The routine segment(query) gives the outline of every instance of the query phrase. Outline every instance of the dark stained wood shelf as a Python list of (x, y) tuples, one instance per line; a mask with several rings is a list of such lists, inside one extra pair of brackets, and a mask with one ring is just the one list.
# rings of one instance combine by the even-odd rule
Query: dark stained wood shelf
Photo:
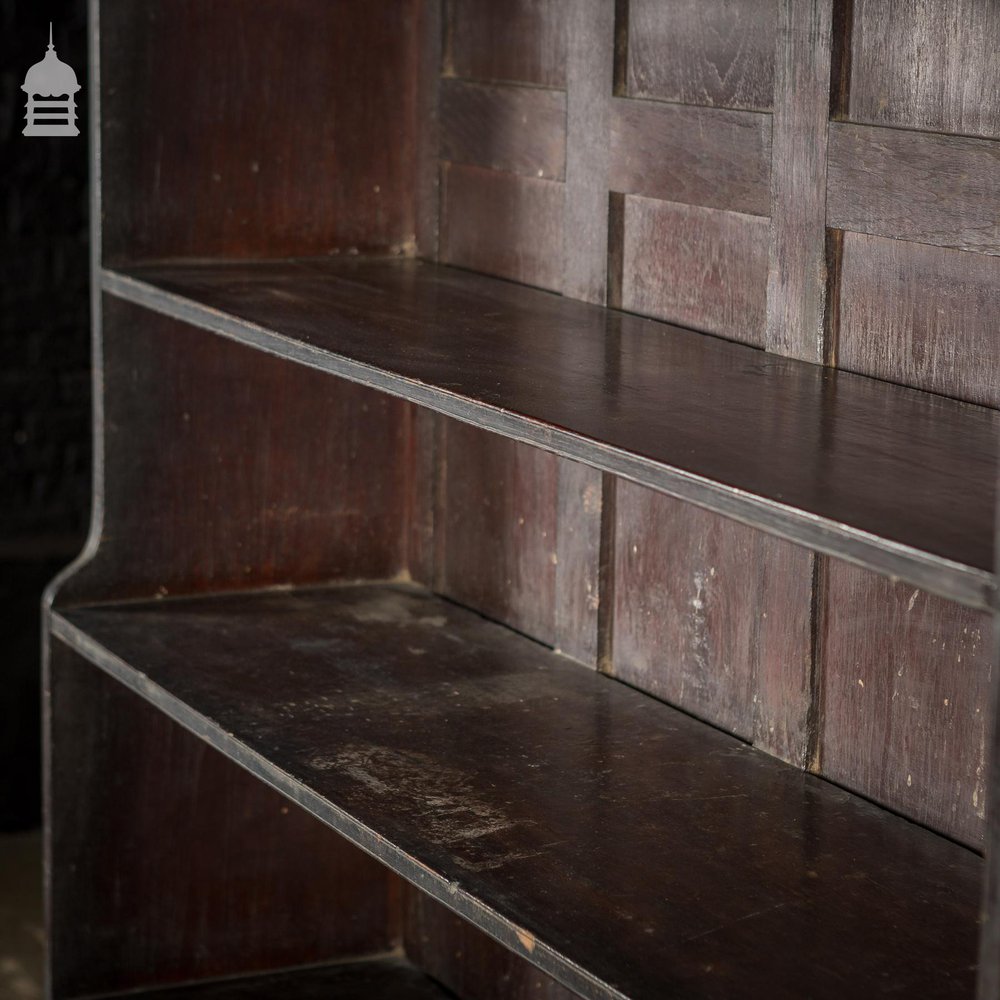
[(53, 614), (53, 634), (183, 725), (501, 942), (587, 997), (771, 997), (970, 996), (974, 983), (981, 860), (975, 854), (813, 776), (789, 767), (725, 734), (415, 586), (388, 584), (258, 592), (69, 608)]
[(357, 1000), (445, 1000), (454, 996), (405, 960), (393, 956), (378, 959), (349, 961), (272, 973), (205, 981), (169, 987), (106, 995), (102, 1000), (111, 1000), (115, 997), (137, 1000), (224, 1000)]
[(763, 353), (759, 350), (454, 268), (398, 258), (341, 258), (270, 262), (173, 262), (104, 272), (106, 291), (260, 349), (397, 395), (460, 419), (637, 481), (829, 554), (841, 557), (975, 607), (992, 606), (993, 529), (1000, 413), (877, 380)]

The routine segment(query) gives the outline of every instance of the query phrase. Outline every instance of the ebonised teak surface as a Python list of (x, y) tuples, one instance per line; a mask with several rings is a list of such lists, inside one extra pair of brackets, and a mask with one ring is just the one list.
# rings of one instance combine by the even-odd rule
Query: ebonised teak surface
[(469, 920), (587, 997), (771, 997), (968, 996), (973, 990), (981, 861), (976, 855), (608, 678), (588, 670), (515, 633), (410, 585), (383, 584), (262, 592), (72, 608), (53, 614), (53, 633), (117, 679)]
[(994, 507), (1000, 415), (985, 408), (772, 354), (502, 281), (412, 259), (357, 259), (267, 262), (175, 262), (104, 273), (106, 291), (267, 351), (390, 392), (444, 413), (582, 461), (975, 607), (990, 606)]

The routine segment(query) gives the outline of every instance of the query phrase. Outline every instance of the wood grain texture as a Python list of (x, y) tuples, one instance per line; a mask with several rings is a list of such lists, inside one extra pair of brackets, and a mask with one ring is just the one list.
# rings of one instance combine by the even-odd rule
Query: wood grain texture
[(566, 169), (563, 293), (569, 296), (600, 304), (607, 302), (608, 205), (610, 105), (614, 73), (615, 8), (604, 0), (574, 0), (568, 11), (567, 108), (568, 139)]
[(769, 182), (771, 166), (771, 117), (764, 114), (682, 106), (619, 98), (612, 100), (610, 187), (614, 191), (765, 216), (770, 215)]
[(710, 727), (441, 599), (402, 586), (349, 586), (308, 593), (266, 593), (72, 610), (55, 625), (124, 683), (139, 686), (167, 712), (192, 720), (200, 733), (447, 906), (577, 992), (590, 997), (683, 995), (748, 1000), (766, 993), (822, 999), (883, 994), (967, 997), (973, 987), (980, 860), (972, 853), (768, 756)]
[(982, 846), (986, 792), (986, 735), (990, 710), (988, 696), (992, 648), (990, 615), (966, 609), (835, 560), (830, 560), (822, 618), (823, 662), (821, 668), (823, 691), (821, 773), (918, 821), (977, 848)]
[(1000, 137), (1000, 64), (995, 56), (1000, 48), (1000, 7), (990, 0), (854, 0), (850, 119), (936, 131)]
[(763, 346), (765, 328), (769, 225), (759, 217), (627, 195), (624, 205), (624, 243), (622, 257), (621, 308), (757, 346)]
[(49, 958), (54, 996), (76, 996), (296, 965), (391, 948), (397, 932), (396, 917), (390, 910), (390, 872), (57, 641), (53, 642), (47, 680), (50, 828), (48, 854)]
[(826, 259), (827, 135), (830, 100), (833, 0), (779, 0), (778, 10), (771, 176), (771, 240), (767, 292), (766, 348), (772, 352), (816, 363), (824, 361), (827, 274)]
[(559, 290), (562, 280), (564, 185), (554, 181), (534, 179), (469, 166), (447, 165), (443, 169), (442, 198), (441, 258), (443, 262), (552, 290)]
[(573, 1000), (577, 995), (533, 966), (523, 956), (507, 949), (427, 895), (407, 886), (404, 891), (404, 950), (412, 961), (459, 997), (473, 997), (477, 1000)]
[(561, 458), (557, 465), (558, 483), (558, 509), (556, 523), (556, 576), (554, 644), (557, 650), (590, 666), (595, 666), (598, 654), (598, 620), (601, 597), (600, 580), (600, 559), (602, 508), (602, 474), (599, 470)]
[(567, 18), (569, 5), (576, 0), (506, 0), (502, 4), (492, 0), (445, 0), (447, 21), (444, 70), (445, 75), (478, 80), (519, 82), (557, 88), (565, 87)]
[(804, 767), (808, 743), (807, 724), (810, 696), (810, 594), (813, 558), (808, 551), (762, 535), (747, 527), (624, 481), (617, 488), (614, 632), (611, 675)]
[(103, 479), (104, 521), (99, 555), (73, 580), (72, 591), (90, 598), (237, 588), (346, 577), (391, 577), (406, 565), (406, 403), (308, 371), (119, 300), (104, 303), (105, 465)]
[(717, 0), (629, 0), (627, 58), (629, 95), (690, 104), (764, 111), (771, 109), (773, 96), (776, 19), (776, 0), (743, 0), (739, 3)]
[(440, 417), (428, 409), (410, 404), (407, 413), (409, 446), (407, 460), (408, 504), (406, 519), (408, 529), (406, 566), (411, 578), (428, 586), (433, 586), (437, 541), (435, 534), (436, 506), (439, 500), (440, 473), (439, 468), (443, 456), (438, 447)]
[(557, 553), (558, 459), (551, 454), (456, 421), (446, 421), (443, 467), (443, 510), (435, 530), (442, 533), (440, 561), (436, 569), (436, 591), (551, 645), (554, 640)]
[[(266, 975), (230, 978), (150, 991), (129, 992), (129, 1000), (289, 1000), (408, 1000), (453, 1000), (452, 996), (421, 971), (402, 959), (391, 955), (372, 960), (357, 960), (292, 970)], [(103, 998), (92, 997), (87, 1000), (115, 1000), (111, 995)]]
[(845, 556), (975, 606), (989, 606), (991, 587), (994, 505), (1000, 418), (995, 412), (844, 372), (765, 354), (753, 348), (462, 271), (415, 261), (343, 259), (255, 264), (176, 264), (139, 268), (130, 277), (107, 275), (108, 288), (289, 360), (373, 386), (498, 432), (669, 492), (822, 551)]
[(841, 367), (1000, 409), (1000, 329), (995, 318), (1000, 314), (1000, 258), (845, 232), (843, 242), (838, 363)]
[(162, 0), (141, 6), (125, 0), (103, 2), (101, 44), (101, 164), (104, 199), (103, 249), (106, 261), (181, 255), (246, 257), (328, 252), (353, 248), (413, 248), (416, 226), (418, 96), (415, 88), (402, 88), (399, 81), (417, 78), (420, 38), (417, 0), (372, 6), (364, 0), (318, 5), (307, 0), (260, 0), (250, 12), (241, 0), (225, 0), (207, 5), (196, 0)]
[(1000, 142), (839, 123), (830, 124), (828, 213), (829, 225), (843, 229), (995, 255), (1000, 254)]
[(437, 259), (438, 253), (440, 207), (439, 177), (440, 123), (440, 96), (443, 33), (442, 0), (420, 0), (417, 27), (417, 55), (416, 106), (417, 124), (415, 146), (417, 169), (415, 193), (416, 203), (416, 253), (424, 258)]
[(446, 79), (441, 82), (441, 158), (451, 162), (468, 164), (535, 177), (562, 179), (565, 174), (566, 146), (566, 94), (560, 91), (531, 87), (495, 86)]

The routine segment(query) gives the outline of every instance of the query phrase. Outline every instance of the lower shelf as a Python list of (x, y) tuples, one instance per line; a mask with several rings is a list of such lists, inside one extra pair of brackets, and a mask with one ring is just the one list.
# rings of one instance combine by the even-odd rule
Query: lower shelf
[(232, 978), (146, 991), (130, 991), (126, 994), (113, 994), (100, 1000), (111, 1000), (115, 996), (132, 1000), (253, 1000), (372, 1000), (444, 1000), (454, 995), (436, 984), (418, 969), (400, 958), (382, 958), (375, 960), (362, 960), (256, 976)]
[(529, 639), (409, 585), (358, 585), (303, 591), (273, 591), (68, 609), (53, 615), (53, 634), (178, 721), (430, 894), (585, 997), (823, 997), (901, 995), (972, 997), (974, 990), (980, 857), (810, 775), (803, 774), (676, 710), (559, 656)]

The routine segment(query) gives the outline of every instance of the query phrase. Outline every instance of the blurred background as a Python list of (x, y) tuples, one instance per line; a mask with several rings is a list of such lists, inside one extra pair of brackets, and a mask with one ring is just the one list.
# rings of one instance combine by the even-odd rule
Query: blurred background
[[(78, 553), (84, 541), (89, 514), (90, 444), (87, 84), (86, 6), (84, 0), (0, 0), (0, 219), (0, 559), (0, 950), (0, 997), (40, 997), (41, 928), (40, 919), (40, 597), (46, 582)], [(25, 95), (20, 89), (27, 69), (45, 55), (50, 20), (58, 57), (72, 66), (84, 88), (78, 96), (79, 138), (24, 138)]]

